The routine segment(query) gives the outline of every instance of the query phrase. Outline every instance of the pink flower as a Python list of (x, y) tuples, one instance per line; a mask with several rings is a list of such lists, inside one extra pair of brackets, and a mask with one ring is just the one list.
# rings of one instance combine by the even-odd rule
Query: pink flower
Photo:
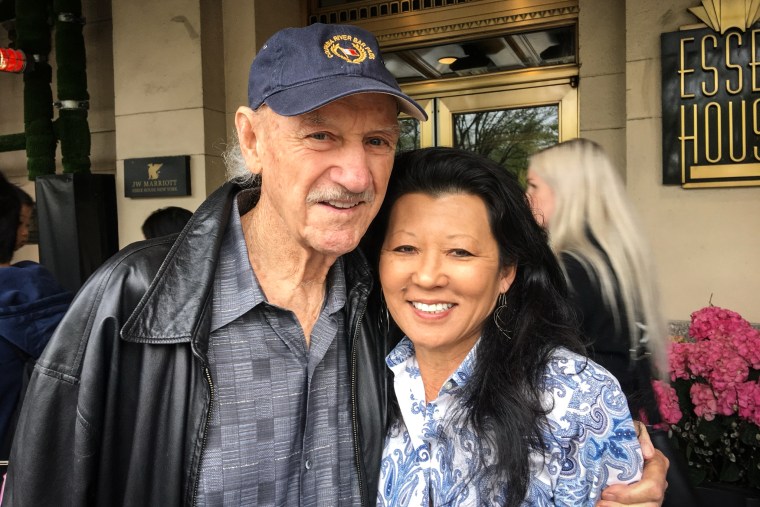
[(671, 380), (675, 381), (677, 378), (686, 379), (690, 379), (690, 374), (687, 366), (688, 362), (688, 353), (693, 344), (691, 343), (671, 343), (669, 346), (669, 365), (671, 372)]
[[(751, 458), (757, 449), (745, 443), (746, 438), (756, 434), (760, 425), (760, 330), (754, 328), (736, 312), (711, 306), (693, 313), (688, 337), (671, 343), (669, 349), (670, 374), (674, 387), (661, 382), (654, 382), (653, 387), (663, 421), (661, 426), (672, 430), (672, 437), (677, 439), (691, 462), (706, 472), (705, 480), (718, 481), (720, 472), (729, 463), (740, 468), (740, 483), (760, 487), (760, 480), (751, 476), (755, 466)], [(690, 401), (683, 409), (678, 403), (685, 393), (681, 389), (688, 389)], [(719, 444), (715, 439), (721, 434)], [(722, 450), (715, 450), (718, 444)]]
[(699, 417), (703, 417), (705, 420), (710, 421), (714, 420), (717, 410), (717, 401), (712, 390), (707, 384), (695, 383), (690, 387), (690, 394), (691, 400), (694, 405), (694, 413)]
[(730, 335), (736, 330), (749, 324), (738, 313), (715, 306), (708, 306), (691, 314), (692, 319), (688, 334), (697, 341), (708, 339), (719, 339), (724, 338)]
[(734, 334), (730, 340), (731, 345), (741, 357), (745, 359), (754, 369), (760, 369), (760, 331), (749, 326), (747, 328)]
[(660, 413), (664, 421), (669, 424), (677, 424), (683, 416), (679, 405), (676, 391), (669, 384), (655, 379), (652, 384)]
[(687, 353), (687, 367), (692, 375), (702, 377), (706, 379), (709, 378), (719, 358), (725, 354), (726, 347), (722, 342), (714, 340), (704, 340), (699, 342), (689, 344), (689, 350)]
[(746, 382), (736, 386), (738, 402), (738, 413), (740, 417), (749, 420), (755, 424), (760, 425), (760, 384), (757, 382)]
[(737, 354), (733, 348), (725, 347), (722, 355), (715, 358), (714, 367), (710, 375), (710, 381), (713, 387), (717, 391), (723, 391), (732, 387), (736, 384), (744, 382), (748, 378), (749, 372), (749, 364)]
[(717, 413), (727, 416), (733, 415), (736, 412), (738, 404), (737, 395), (737, 391), (735, 387), (733, 387), (718, 393), (716, 400)]

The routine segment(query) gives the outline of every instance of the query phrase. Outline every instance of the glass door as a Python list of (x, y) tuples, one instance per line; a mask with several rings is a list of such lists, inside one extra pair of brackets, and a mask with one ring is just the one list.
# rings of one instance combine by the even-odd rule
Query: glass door
[(578, 109), (577, 90), (568, 79), (563, 82), (523, 84), (492, 91), (467, 90), (426, 98), (415, 97), (428, 113), (429, 121), (420, 123), (410, 118), (402, 118), (402, 137), (399, 149), (433, 146), (451, 146), (477, 152), (494, 160), (517, 174), (523, 173), (527, 166), (527, 158), (535, 151), (578, 136)]

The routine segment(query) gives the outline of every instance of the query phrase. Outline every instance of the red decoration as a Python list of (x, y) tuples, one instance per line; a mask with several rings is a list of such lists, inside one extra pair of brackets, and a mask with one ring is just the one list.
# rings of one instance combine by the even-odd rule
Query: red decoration
[(0, 71), (15, 73), (19, 73), (23, 72), (26, 66), (26, 58), (23, 51), (9, 48), (0, 48)]

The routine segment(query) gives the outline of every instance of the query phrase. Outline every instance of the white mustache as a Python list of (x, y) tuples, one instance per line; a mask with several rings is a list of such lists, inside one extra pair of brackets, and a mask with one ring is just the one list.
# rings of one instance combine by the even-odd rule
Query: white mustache
[(307, 203), (311, 204), (316, 203), (330, 201), (357, 202), (365, 202), (369, 204), (373, 202), (375, 197), (374, 190), (368, 189), (359, 193), (351, 192), (343, 188), (328, 188), (324, 189), (317, 189), (310, 192), (307, 196)]

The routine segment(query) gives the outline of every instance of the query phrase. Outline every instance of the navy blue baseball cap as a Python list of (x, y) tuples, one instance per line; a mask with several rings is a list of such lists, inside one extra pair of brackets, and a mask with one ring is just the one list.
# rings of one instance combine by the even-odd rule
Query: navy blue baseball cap
[(309, 112), (338, 99), (358, 93), (384, 93), (394, 96), (398, 102), (399, 110), (419, 120), (427, 120), (427, 115), (422, 107), (401, 91), (394, 77), (384, 65), (376, 38), (369, 31), (350, 25), (317, 24), (301, 28), (287, 28), (277, 32), (268, 40), (255, 57), (250, 69), (248, 91), (249, 107), (256, 109), (265, 103), (276, 113), (283, 116), (294, 116)]

